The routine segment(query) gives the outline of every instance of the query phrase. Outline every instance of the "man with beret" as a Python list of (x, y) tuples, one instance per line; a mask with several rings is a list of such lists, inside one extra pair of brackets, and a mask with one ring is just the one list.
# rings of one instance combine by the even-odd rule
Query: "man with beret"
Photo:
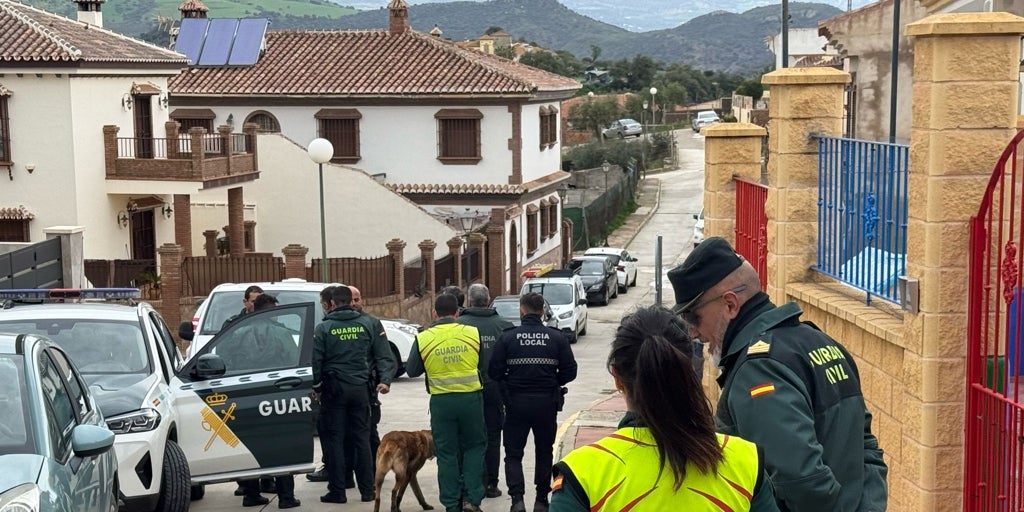
[(794, 512), (883, 512), (887, 505), (887, 468), (876, 438), (871, 432), (871, 418), (862, 395), (857, 366), (845, 348), (811, 323), (800, 321), (801, 310), (794, 302), (777, 307), (761, 289), (757, 272), (721, 237), (705, 239), (681, 264), (667, 273), (675, 292), (675, 311), (689, 324), (692, 335), (706, 343), (712, 364), (722, 370), (717, 380), (722, 390), (716, 413), (717, 430), (747, 439), (764, 449), (767, 469), (775, 487), (780, 510)]

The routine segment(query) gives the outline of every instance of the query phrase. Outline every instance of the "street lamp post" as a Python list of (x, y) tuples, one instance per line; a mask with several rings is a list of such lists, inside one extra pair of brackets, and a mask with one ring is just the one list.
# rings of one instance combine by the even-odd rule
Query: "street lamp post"
[(642, 114), (642, 121), (644, 125), (644, 144), (642, 144), (641, 160), (642, 166), (641, 164), (642, 169), (646, 169), (646, 154), (647, 146), (649, 143), (648, 127), (645, 118), (645, 114), (647, 109), (649, 105), (647, 101), (644, 101), (642, 105), (643, 108), (641, 112)]
[(318, 164), (319, 172), (319, 200), (320, 210), (321, 250), (321, 282), (328, 283), (328, 269), (326, 242), (324, 195), (323, 168), (323, 164), (329, 162), (334, 154), (334, 149), (332, 143), (328, 140), (321, 138), (317, 138), (310, 142), (307, 149), (307, 152), (312, 161)]
[(656, 101), (655, 99), (657, 91), (657, 87), (651, 87), (649, 90), (651, 97), (652, 124), (657, 124), (656, 111)]
[(601, 167), (604, 177), (605, 214), (605, 222), (604, 231), (605, 237), (604, 246), (608, 247), (608, 237), (610, 229), (610, 225), (611, 219), (607, 219), (610, 217), (610, 199), (608, 195), (609, 190), (608, 187), (608, 176), (611, 166), (607, 160), (604, 160)]

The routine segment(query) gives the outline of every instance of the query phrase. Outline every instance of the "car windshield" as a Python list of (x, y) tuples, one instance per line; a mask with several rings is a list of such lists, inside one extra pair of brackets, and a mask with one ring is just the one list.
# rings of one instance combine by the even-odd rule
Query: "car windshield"
[(588, 260), (581, 263), (579, 274), (585, 276), (600, 276), (606, 272), (602, 261)]
[(494, 301), (493, 306), (498, 314), (499, 315), (505, 318), (520, 318), (519, 309), (519, 302), (511, 300), (503, 300), (501, 301)]
[[(240, 313), (242, 309), (241, 297), (243, 292), (232, 292), (224, 291), (212, 294), (208, 299), (209, 304), (203, 316), (203, 323), (199, 334), (206, 335), (213, 335), (219, 332), (227, 320)], [(313, 290), (269, 290), (265, 292), (277, 298), (279, 306), (299, 303), (312, 302), (319, 308), (319, 291)], [(316, 318), (319, 324), (322, 320), (321, 311), (317, 311)]]
[(717, 118), (717, 114), (713, 112), (702, 112), (698, 114), (698, 119), (713, 119)]
[(639, 124), (636, 120), (630, 119), (623, 119), (619, 121), (619, 123), (624, 125), (635, 124)]
[(524, 287), (523, 293), (539, 293), (552, 305), (559, 305), (572, 304), (573, 300), (572, 286), (568, 284), (558, 283), (527, 283)]
[(35, 441), (31, 429), (31, 422), (27, 420), (31, 417), (28, 405), (25, 376), (22, 371), (24, 367), (24, 359), (22, 355), (2, 354), (0, 358), (0, 417), (3, 425), (0, 429), (0, 455), (27, 453), (36, 453)]
[(69, 356), (83, 375), (98, 374), (127, 374), (150, 375), (151, 371), (150, 358), (147, 344), (138, 322), (68, 318), (46, 318), (48, 319), (0, 321), (0, 331), (33, 334), (47, 337), (57, 343)]

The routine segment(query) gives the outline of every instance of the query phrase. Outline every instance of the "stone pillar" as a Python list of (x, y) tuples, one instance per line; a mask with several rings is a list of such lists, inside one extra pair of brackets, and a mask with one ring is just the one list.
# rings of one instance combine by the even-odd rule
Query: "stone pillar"
[(964, 344), (966, 337), (969, 246), (969, 219), (977, 210), (999, 155), (1016, 132), (1019, 97), (1019, 70), (1024, 19), (1005, 12), (938, 14), (906, 26), (906, 34), (914, 38), (914, 73), (909, 185), (907, 274), (920, 280), (920, 313), (904, 312), (904, 386), (901, 395), (903, 401), (902, 464), (889, 483), (906, 510), (962, 510), (962, 474), (965, 391), (965, 367)]
[(431, 240), (424, 240), (417, 245), (421, 251), (421, 264), (423, 269), (426, 292), (430, 294), (432, 301), (434, 295), (437, 290), (436, 283), (436, 274), (434, 254), (437, 244)]
[(225, 158), (226, 174), (229, 176), (233, 174), (232, 169), (232, 161), (231, 157), (233, 153), (233, 148), (232, 127), (228, 125), (219, 125), (217, 130), (221, 140), (221, 155)]
[[(61, 243), (62, 279), (64, 288), (84, 288), (85, 279), (83, 234), (84, 226), (56, 226), (43, 229), (47, 240), (59, 237)], [(92, 283), (96, 287), (104, 287), (107, 283)]]
[(205, 239), (205, 256), (210, 257), (214, 257), (218, 255), (216, 243), (216, 239), (219, 232), (218, 230), (206, 230), (202, 232)]
[(404, 269), (404, 250), (406, 243), (399, 239), (395, 238), (387, 242), (386, 246), (392, 259), (394, 276), (394, 293), (398, 295), (403, 300), (405, 296)]
[(183, 252), (181, 246), (174, 244), (164, 244), (157, 249), (159, 260), (159, 267), (161, 299), (160, 313), (172, 332), (176, 332), (178, 326), (181, 320), (180, 301), (183, 289), (182, 274), (182, 268)]
[(243, 191), (243, 187), (235, 187), (228, 190), (228, 228), (227, 233), (229, 244), (229, 252), (231, 257), (241, 257), (244, 253), (244, 214)]
[(487, 283), (486, 274), (487, 276), (487, 262), (485, 248), (485, 244), (487, 239), (483, 234), (476, 232), (469, 234), (468, 245), (470, 249), (476, 249), (477, 267), (480, 273), (480, 282)]
[(460, 237), (453, 237), (446, 242), (454, 263), (454, 285), (463, 288), (463, 274), (462, 255), (463, 239)]
[(170, 120), (165, 123), (165, 138), (166, 158), (171, 159), (175, 159), (179, 158), (179, 133), (180, 123)]
[(116, 176), (116, 161), (118, 157), (118, 147), (117, 134), (120, 127), (113, 125), (103, 125), (104, 148), (105, 168), (106, 176)]
[(285, 278), (295, 278), (306, 279), (307, 275), (306, 256), (308, 252), (308, 248), (299, 244), (290, 244), (281, 249), (285, 259)]
[(561, 265), (563, 266), (571, 260), (573, 256), (574, 230), (574, 224), (572, 220), (564, 217), (561, 224), (562, 228), (562, 260)]
[[(259, 125), (255, 123), (243, 123), (243, 132), (246, 136), (248, 147), (246, 148), (246, 152), (253, 155), (257, 155), (257, 151), (258, 133)], [(254, 172), (259, 170), (258, 165), (259, 158), (253, 158), (253, 170)]]
[(204, 127), (191, 127), (188, 132), (189, 133), (192, 165), (191, 174), (191, 179), (202, 179), (203, 173), (205, 156), (203, 136), (207, 133)]
[(189, 194), (175, 194), (173, 197), (173, 207), (175, 243), (182, 247), (184, 257), (191, 257), (193, 254), (192, 242), (190, 196)]
[(768, 133), (764, 128), (748, 123), (717, 123), (705, 128), (702, 132), (706, 138), (705, 144), (704, 229), (705, 236), (722, 236), (735, 246), (736, 188), (734, 177), (757, 183), (760, 179), (763, 138)]
[(504, 295), (507, 291), (505, 265), (505, 256), (507, 252), (505, 241), (504, 214), (502, 209), (496, 209), (500, 213), (495, 216), (493, 210), (490, 222), (485, 230), (487, 241), (487, 284), (492, 296)]
[(768, 246), (768, 293), (777, 304), (785, 303), (785, 284), (808, 281), (810, 267), (815, 263), (817, 250), (817, 141), (811, 134), (838, 136), (842, 134), (844, 87), (851, 79), (848, 73), (831, 68), (786, 68), (763, 75), (762, 83), (771, 86), (768, 180), (768, 197), (766, 206)]

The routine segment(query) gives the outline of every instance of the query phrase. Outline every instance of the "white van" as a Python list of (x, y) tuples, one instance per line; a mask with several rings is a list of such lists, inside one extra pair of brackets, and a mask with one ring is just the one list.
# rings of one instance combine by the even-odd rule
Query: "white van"
[(532, 277), (527, 279), (522, 286), (520, 295), (528, 293), (538, 293), (546, 298), (558, 320), (558, 328), (569, 337), (571, 343), (576, 343), (578, 337), (586, 334), (587, 328), (587, 301), (585, 289), (581, 277), (570, 270), (551, 270), (538, 277)]

